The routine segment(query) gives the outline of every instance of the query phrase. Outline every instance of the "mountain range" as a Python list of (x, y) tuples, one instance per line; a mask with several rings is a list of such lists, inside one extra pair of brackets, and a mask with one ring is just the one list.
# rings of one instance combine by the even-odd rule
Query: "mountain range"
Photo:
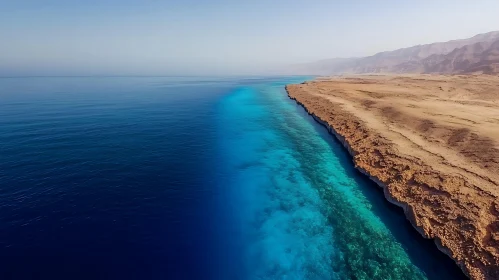
[(448, 74), (481, 73), (490, 74), (499, 73), (499, 31), (494, 31), (489, 33), (479, 34), (470, 38), (415, 46), (391, 51), (381, 52), (371, 56), (356, 58), (337, 58), (318, 61), (311, 63), (296, 65), (292, 68), (294, 72), (319, 75), (350, 74), (377, 73), (443, 73)]

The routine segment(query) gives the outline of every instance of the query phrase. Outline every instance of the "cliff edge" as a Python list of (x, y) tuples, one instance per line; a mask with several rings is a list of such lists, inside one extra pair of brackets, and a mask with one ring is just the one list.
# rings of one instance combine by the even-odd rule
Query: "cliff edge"
[(439, 249), (451, 257), (471, 279), (499, 279), (499, 91), (499, 77), (482, 75), (472, 76), (414, 75), (396, 76), (370, 75), (321, 79), (297, 85), (288, 85), (286, 89), (290, 98), (294, 99), (319, 121), (328, 126), (349, 151), (357, 168), (381, 186), (387, 199), (403, 208), (406, 215), (416, 229), (425, 237), (434, 239)]

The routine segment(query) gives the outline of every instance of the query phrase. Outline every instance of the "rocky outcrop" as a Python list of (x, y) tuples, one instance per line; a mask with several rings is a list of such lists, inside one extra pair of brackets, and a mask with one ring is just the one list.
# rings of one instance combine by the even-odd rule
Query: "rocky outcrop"
[(482, 190), (461, 176), (454, 174), (446, 174), (432, 168), (431, 164), (415, 157), (401, 153), (391, 140), (379, 133), (353, 114), (343, 109), (340, 105), (321, 95), (315, 95), (304, 89), (307, 85), (290, 85), (286, 87), (289, 96), (304, 107), (317, 121), (325, 126), (344, 146), (352, 156), (357, 169), (383, 188), (386, 199), (403, 208), (407, 218), (418, 232), (427, 238), (433, 239), (440, 250), (456, 261), (466, 275), (473, 279), (499, 279), (499, 204), (495, 195)]

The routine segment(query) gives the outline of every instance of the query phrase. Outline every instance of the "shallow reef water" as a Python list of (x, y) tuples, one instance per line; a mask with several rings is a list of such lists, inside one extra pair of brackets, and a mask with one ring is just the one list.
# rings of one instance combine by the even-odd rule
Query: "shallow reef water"
[(220, 142), (224, 162), (232, 180), (227, 181), (233, 196), (232, 222), (238, 225), (242, 251), (245, 259), (241, 262), (250, 279), (456, 279), (462, 276), (453, 263), (420, 237), (404, 218), (402, 211), (387, 203), (378, 187), (354, 169), (350, 159), (341, 145), (296, 104), (286, 96), (283, 82), (275, 82), (239, 88), (220, 102), (220, 121), (223, 132)]

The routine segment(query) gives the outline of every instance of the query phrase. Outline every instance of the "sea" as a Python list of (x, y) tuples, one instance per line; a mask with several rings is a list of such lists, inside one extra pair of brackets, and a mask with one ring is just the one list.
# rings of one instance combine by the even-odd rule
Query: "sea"
[(345, 149), (301, 107), (287, 97), (284, 86), (314, 78), (312, 77), (0, 77), (0, 279), (198, 279), (202, 280), (335, 279), (465, 279), (457, 265), (437, 249), (433, 241), (422, 238), (405, 218), (402, 210), (386, 201), (380, 188), (357, 171)]

